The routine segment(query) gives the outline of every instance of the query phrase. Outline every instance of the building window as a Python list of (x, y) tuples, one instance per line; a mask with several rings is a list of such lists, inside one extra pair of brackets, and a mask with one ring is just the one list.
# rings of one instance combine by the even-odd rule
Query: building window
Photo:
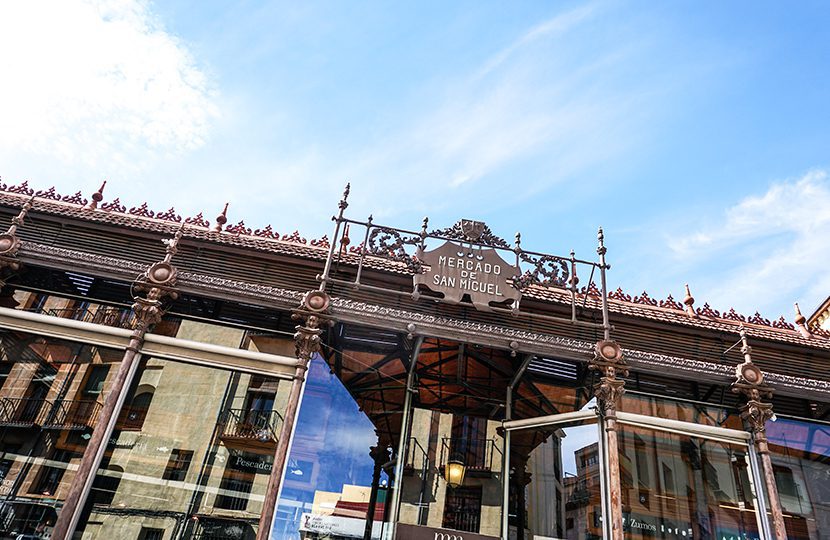
[(138, 536), (138, 540), (163, 540), (164, 536), (164, 529), (142, 527)]
[(107, 363), (102, 365), (93, 365), (89, 371), (83, 391), (84, 397), (95, 397), (101, 394), (103, 390), (105, 381), (109, 371), (110, 367)]
[(445, 528), (476, 533), (479, 531), (481, 508), (481, 486), (473, 487), (447, 488), (446, 502), (443, 519), (443, 527)]
[(29, 492), (50, 496), (54, 496), (66, 471), (66, 467), (72, 457), (72, 453), (64, 450), (58, 450), (53, 452), (49, 459), (52, 462), (60, 462), (60, 466), (43, 465), (37, 482), (35, 484), (35, 488)]
[(487, 464), (487, 442), (486, 438), (487, 422), (486, 418), (463, 416), (454, 416), (451, 434), (449, 459), (460, 458), (469, 469), (485, 469)]
[(163, 479), (167, 480), (180, 481), (184, 480), (188, 471), (193, 455), (193, 451), (174, 449), (171, 453), (168, 463), (163, 475)]
[(230, 510), (245, 510), (247, 506), (249, 496), (252, 490), (254, 479), (254, 474), (226, 469), (220, 485), (220, 489), (214, 505), (215, 507)]

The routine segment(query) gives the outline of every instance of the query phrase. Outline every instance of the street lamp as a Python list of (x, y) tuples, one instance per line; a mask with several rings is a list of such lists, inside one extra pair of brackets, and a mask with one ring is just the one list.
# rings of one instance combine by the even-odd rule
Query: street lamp
[(463, 483), (466, 470), (466, 466), (461, 458), (456, 456), (449, 460), (445, 466), (445, 479), (449, 487), (454, 489), (460, 487)]

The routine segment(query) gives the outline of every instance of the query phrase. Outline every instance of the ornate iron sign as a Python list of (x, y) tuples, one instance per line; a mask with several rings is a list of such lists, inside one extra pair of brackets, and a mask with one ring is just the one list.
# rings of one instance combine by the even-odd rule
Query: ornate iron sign
[[(473, 305), (480, 310), (490, 310), (490, 302), (502, 303), (510, 299), (515, 306), (522, 294), (511, 284), (520, 274), (519, 268), (506, 262), (494, 249), (474, 246), (467, 246), (451, 241), (447, 241), (435, 250), (425, 252), (418, 257), (425, 267), (424, 272), (414, 275), (414, 286), (423, 285), (435, 292), (442, 293), (444, 300), (450, 303), (460, 303), (465, 295), (468, 295)], [(475, 233), (474, 226), (480, 222), (465, 221), (461, 224), (470, 226), (470, 232)]]

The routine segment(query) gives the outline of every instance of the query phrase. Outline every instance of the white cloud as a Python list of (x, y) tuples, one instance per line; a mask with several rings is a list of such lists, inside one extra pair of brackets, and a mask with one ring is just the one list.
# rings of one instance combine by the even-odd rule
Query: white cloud
[[(710, 269), (712, 260), (719, 261), (718, 281), (711, 275), (701, 298), (716, 299), (721, 306), (731, 306), (746, 312), (776, 308), (798, 301), (806, 315), (830, 293), (830, 275), (827, 270), (830, 259), (830, 182), (826, 171), (814, 170), (799, 178), (773, 184), (765, 193), (745, 198), (727, 210), (719, 222), (681, 238), (671, 246), (675, 254), (690, 261), (706, 261)], [(783, 314), (792, 321), (792, 310)], [(767, 317), (779, 314), (765, 313)]]
[(0, 69), (3, 79), (0, 90), (0, 155), (28, 155), (32, 162), (42, 155), (74, 166), (85, 165), (100, 168), (100, 175), (110, 175), (115, 167), (140, 168), (150, 159), (195, 148), (203, 144), (216, 110), (205, 73), (197, 67), (186, 46), (162, 28), (144, 2), (137, 0), (29, 0), (24, 2), (3, 2), (0, 6)]

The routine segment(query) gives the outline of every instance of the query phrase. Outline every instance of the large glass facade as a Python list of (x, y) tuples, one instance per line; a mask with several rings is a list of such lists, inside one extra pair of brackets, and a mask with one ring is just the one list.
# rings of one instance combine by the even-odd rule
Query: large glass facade
[(96, 474), (83, 516), (74, 537), (83, 539), (148, 538), (163, 540), (183, 538), (246, 540), (254, 538), (282, 421), (282, 389), (278, 380), (268, 377), (147, 357), (142, 361), (106, 449), (101, 465)]
[(779, 418), (774, 422), (768, 422), (766, 428), (773, 468), (788, 538), (792, 540), (816, 540), (830, 538), (830, 425), (787, 418)]
[(682, 434), (624, 425), (619, 436), (620, 458), (620, 473), (624, 527), (627, 538), (647, 538), (756, 539), (760, 538), (755, 487), (751, 480), (750, 462), (746, 445), (730, 443)]
[(3, 329), (0, 333), (0, 494), (0, 538), (47, 538), (62, 508), (65, 496), (98, 418), (101, 407), (109, 392), (110, 381), (118, 369), (123, 352)]
[(312, 360), (285, 473), (271, 538), (382, 538), (390, 510), (391, 444), (379, 442), (379, 433), (384, 429), (393, 429), (392, 422), (401, 422), (392, 415), (375, 414), (376, 425), (365, 409), (361, 408), (341, 381), (332, 373), (324, 360), (318, 356)]

